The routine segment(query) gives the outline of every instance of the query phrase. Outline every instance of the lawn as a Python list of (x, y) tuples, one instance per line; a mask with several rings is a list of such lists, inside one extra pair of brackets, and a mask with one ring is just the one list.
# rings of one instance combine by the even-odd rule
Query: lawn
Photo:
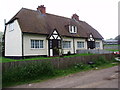
[(119, 49), (104, 49), (108, 51), (114, 51), (112, 52), (119, 51), (120, 51)]
[(106, 46), (120, 46), (120, 45), (103, 45)]
[(81, 54), (76, 54), (67, 56), (59, 57), (38, 57), (25, 59), (18, 59), (20, 60), (6, 58), (2, 57), (2, 59), (0, 59), (0, 63), (14, 62), (20, 61), (24, 61), (35, 60), (48, 59), (62, 58), (73, 57), (79, 56), (83, 56), (96, 55), (94, 54), (87, 53), (83, 53)]

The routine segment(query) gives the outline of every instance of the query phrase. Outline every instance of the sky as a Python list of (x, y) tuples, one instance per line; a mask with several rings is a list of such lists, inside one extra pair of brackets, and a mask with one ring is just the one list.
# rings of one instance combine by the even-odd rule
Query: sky
[(31, 10), (36, 10), (36, 8), (40, 5), (44, 5), (46, 8), (46, 12), (49, 13), (57, 15), (66, 17), (71, 18), (72, 14), (76, 13), (79, 17), (79, 19), (86, 22), (92, 26), (94, 28), (102, 35), (104, 39), (115, 38), (118, 34), (118, 1), (120, 0), (0, 0), (0, 9), (1, 13), (0, 14), (0, 31), (4, 31), (4, 19), (6, 19), (7, 23), (22, 7), (24, 8), (33, 9)]

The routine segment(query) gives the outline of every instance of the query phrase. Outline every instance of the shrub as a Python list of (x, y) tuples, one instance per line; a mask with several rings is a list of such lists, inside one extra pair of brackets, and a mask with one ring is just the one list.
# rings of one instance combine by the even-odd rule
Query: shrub
[(73, 67), (76, 69), (84, 70), (90, 68), (90, 65), (84, 64), (85, 63), (80, 63), (78, 64), (77, 64)]
[(99, 56), (98, 58), (93, 60), (94, 64), (94, 66), (98, 66), (108, 63), (110, 61), (106, 60), (107, 59), (103, 56)]
[(11, 68), (4, 72), (3, 70), (3, 78), (2, 76), (3, 80), (3, 86), (4, 84), (4, 83), (17, 82), (23, 81), (27, 81), (37, 79), (41, 77), (47, 76), (51, 76), (54, 75), (54, 69), (50, 62), (44, 62), (40, 63), (34, 62), (35, 63), (30, 63), (23, 66), (19, 66), (12, 68)]
[(67, 55), (71, 55), (71, 52), (69, 51), (68, 50)]

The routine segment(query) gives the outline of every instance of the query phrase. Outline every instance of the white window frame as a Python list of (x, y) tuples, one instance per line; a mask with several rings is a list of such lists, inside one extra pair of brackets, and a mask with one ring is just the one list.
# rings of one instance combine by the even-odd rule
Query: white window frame
[(9, 24), (9, 31), (13, 31), (14, 29), (14, 22), (13, 22)]
[(31, 39), (30, 41), (31, 47), (30, 45), (31, 49), (44, 49), (44, 40), (39, 40)]
[(77, 26), (73, 26), (69, 25), (69, 32), (72, 33), (77, 33)]
[[(85, 48), (85, 42), (81, 41), (77, 41), (77, 48)], [(80, 46), (79, 47), (79, 45), (80, 45)]]
[(95, 46), (96, 48), (100, 48), (100, 42), (95, 42)]
[(70, 49), (71, 47), (71, 41), (63, 41), (62, 46), (64, 49)]

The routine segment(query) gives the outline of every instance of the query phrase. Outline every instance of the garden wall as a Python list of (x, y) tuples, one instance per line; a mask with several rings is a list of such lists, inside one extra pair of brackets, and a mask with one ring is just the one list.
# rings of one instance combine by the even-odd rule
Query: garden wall
[(44, 62), (49, 62), (47, 61), (51, 62), (54, 67), (60, 69), (67, 68), (75, 64), (83, 62), (81, 63), (89, 63), (87, 62), (94, 60), (92, 59), (96, 59), (100, 56), (105, 56), (106, 60), (110, 60), (113, 59), (114, 56), (111, 54), (97, 54), (97, 55), (83, 56), (72, 57), (64, 58), (60, 57), (62, 58), (47, 59), (38, 60), (24, 61), (20, 61), (12, 62), (2, 63), (2, 70), (4, 71), (8, 69), (8, 68), (17, 67), (15, 66), (20, 66), (30, 63), (35, 63), (33, 62), (37, 63), (35, 62), (39, 63)]

